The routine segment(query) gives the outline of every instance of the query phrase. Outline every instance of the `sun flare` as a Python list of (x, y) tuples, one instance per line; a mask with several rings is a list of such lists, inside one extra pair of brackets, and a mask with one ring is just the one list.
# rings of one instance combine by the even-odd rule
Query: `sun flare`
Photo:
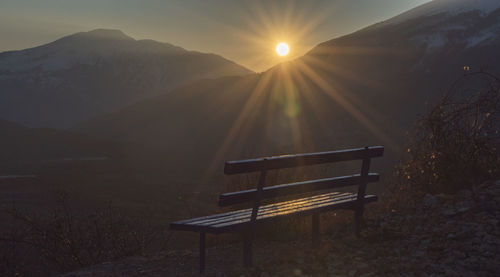
[(289, 47), (287, 43), (281, 42), (276, 47), (276, 51), (279, 56), (286, 56), (289, 52)]

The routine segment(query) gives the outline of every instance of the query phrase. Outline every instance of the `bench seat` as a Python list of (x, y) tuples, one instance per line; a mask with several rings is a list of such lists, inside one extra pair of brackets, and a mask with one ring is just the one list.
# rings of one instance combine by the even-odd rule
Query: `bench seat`
[[(352, 193), (332, 192), (330, 193), (322, 194), (298, 199), (260, 206), (256, 221), (263, 222), (294, 215), (302, 215), (338, 209), (349, 209), (357, 207), (357, 194)], [(243, 228), (249, 226), (252, 209), (248, 208), (214, 215), (173, 222), (169, 224), (171, 229), (178, 230), (218, 234), (226, 232), (239, 231)], [(377, 196), (373, 195), (365, 195), (364, 199), (364, 203), (368, 203), (377, 201)]]

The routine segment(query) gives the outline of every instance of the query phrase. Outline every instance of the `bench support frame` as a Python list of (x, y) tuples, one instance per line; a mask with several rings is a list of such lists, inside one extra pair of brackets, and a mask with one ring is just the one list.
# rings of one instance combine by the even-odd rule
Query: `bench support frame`
[(319, 246), (320, 238), (320, 214), (318, 213), (314, 213), (312, 216), (312, 244), (315, 246)]
[(199, 254), (199, 269), (200, 273), (203, 273), (205, 270), (205, 257), (206, 251), (205, 253), (206, 245), (206, 234), (204, 233), (200, 233), (200, 237)]
[(253, 253), (252, 249), (253, 241), (253, 234), (249, 232), (245, 232), (242, 234), (243, 238), (243, 263), (245, 267), (251, 267), (253, 263), (252, 262)]
[(253, 236), (255, 232), (255, 222), (257, 218), (261, 200), (262, 198), (262, 193), (266, 178), (267, 172), (265, 169), (260, 172), (259, 178), (256, 195), (255, 196), (254, 203), (251, 215), (250, 224), (250, 231), (244, 231), (243, 235), (244, 239), (244, 251), (243, 255), (244, 263), (244, 267), (248, 267), (252, 266), (252, 252)]
[(361, 230), (364, 210), (364, 200), (366, 192), (367, 179), (368, 177), (371, 160), (370, 158), (365, 158), (362, 163), (361, 174), (360, 173), (361, 178), (360, 183), (358, 188), (357, 201), (357, 206), (355, 212), (355, 234), (359, 239)]

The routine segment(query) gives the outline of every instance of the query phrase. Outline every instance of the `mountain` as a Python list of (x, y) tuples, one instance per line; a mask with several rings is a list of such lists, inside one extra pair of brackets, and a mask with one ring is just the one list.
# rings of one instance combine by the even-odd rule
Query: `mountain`
[(245, 75), (253, 72), (218, 55), (201, 53), (184, 49), (167, 43), (162, 43), (151, 40), (136, 40), (117, 30), (96, 29), (92, 31), (73, 34), (42, 46), (18, 51), (11, 51), (0, 53), (0, 117), (34, 127), (69, 127), (75, 123), (103, 113), (107, 113), (142, 99), (166, 92), (177, 85), (196, 79), (235, 75)]
[[(373, 101), (386, 106), (388, 110), (383, 109), (383, 113), (394, 112), (397, 120), (404, 118), (409, 119), (406, 123), (411, 123), (414, 117), (409, 115), (425, 112), (424, 102), (433, 103), (443, 95), (457, 78), (469, 72), (486, 71), (500, 76), (500, 64), (496, 62), (500, 56), (500, 2), (492, 0), (435, 0), (383, 22), (370, 26), (352, 34), (319, 44), (300, 60), (318, 74), (328, 75), (325, 78), (344, 85), (357, 93), (363, 90), (361, 97), (374, 97)], [(370, 100), (367, 105), (372, 107), (374, 103)]]
[(419, 114), (424, 113), (429, 105), (436, 102), (457, 78), (470, 71), (485, 70), (500, 76), (500, 1), (461, 1), (437, 0), (429, 3), (401, 15), (350, 34), (322, 43), (297, 60), (281, 64), (261, 74), (196, 81), (176, 88), (170, 93), (146, 100), (110, 114), (100, 116), (76, 126), (76, 130), (109, 139), (118, 139), (155, 147), (174, 163), (173, 171), (186, 170), (192, 178), (209, 174), (221, 175), (222, 161), (229, 159), (239, 159), (266, 155), (316, 151), (380, 144), (387, 146), (385, 165), (391, 165), (400, 156), (405, 136)]

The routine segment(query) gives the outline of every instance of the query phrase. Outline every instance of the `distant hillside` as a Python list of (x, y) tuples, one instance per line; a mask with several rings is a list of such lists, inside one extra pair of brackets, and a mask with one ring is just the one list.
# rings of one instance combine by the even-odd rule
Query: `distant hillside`
[(235, 75), (245, 75), (253, 72), (218, 55), (189, 51), (173, 45), (149, 40), (136, 40), (117, 30), (98, 29), (88, 32), (77, 33), (38, 47), (17, 51), (0, 52), (0, 117), (9, 120), (35, 127), (69, 127), (74, 123), (103, 113), (107, 113), (142, 99), (166, 92), (179, 84), (196, 79)]
[(467, 2), (440, 0), (422, 6), (426, 12), (373, 25), (355, 33), (320, 44), (300, 59), (279, 65), (261, 74), (193, 82), (175, 89), (169, 94), (158, 96), (110, 114), (98, 117), (79, 125), (75, 128), (86, 133), (112, 139), (119, 139), (156, 147), (168, 154), (177, 169), (189, 168), (190, 177), (213, 169), (220, 175), (223, 160), (278, 154), (324, 150), (372, 144), (384, 144), (388, 150), (385, 162), (391, 164), (399, 155), (405, 136), (418, 115), (425, 112), (427, 103), (432, 103), (439, 99), (456, 78), (471, 70), (487, 70), (493, 73), (500, 73), (500, 8), (481, 9), (483, 1), (476, 1), (477, 6), (461, 7)]
[(62, 160), (80, 160), (102, 158), (111, 156), (117, 154), (118, 144), (107, 142), (103, 140), (94, 139), (87, 136), (67, 131), (44, 128), (30, 128), (14, 123), (0, 119), (0, 129), (3, 135), (0, 138), (0, 164), (12, 164), (21, 163), (44, 162)]

